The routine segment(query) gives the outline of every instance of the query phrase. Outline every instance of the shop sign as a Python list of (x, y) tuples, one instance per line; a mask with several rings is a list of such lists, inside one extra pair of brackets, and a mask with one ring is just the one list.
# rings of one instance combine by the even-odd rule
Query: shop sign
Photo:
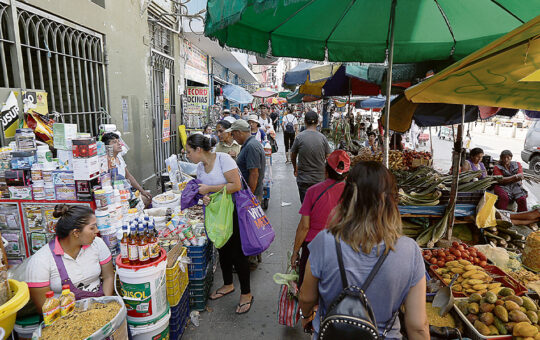
[(170, 119), (164, 119), (163, 124), (162, 135), (162, 139), (163, 143), (169, 142), (170, 140)]
[(209, 87), (201, 87), (187, 86), (184, 107), (184, 113), (189, 114), (205, 115), (207, 111), (209, 106)]
[(22, 91), (23, 109), (23, 113), (31, 113), (43, 115), (48, 115), (47, 96), (47, 92), (43, 91)]
[(19, 108), (15, 93), (11, 91), (5, 103), (2, 107), (0, 115), (5, 138), (11, 138), (15, 136), (16, 130), (19, 125)]
[(185, 78), (207, 85), (208, 83), (208, 67), (207, 63), (208, 57), (204, 52), (187, 40), (184, 40), (184, 44), (186, 59), (185, 70)]
[(164, 110), (165, 118), (166, 120), (169, 116), (170, 106), (170, 70), (167, 68), (164, 69), (164, 78), (163, 87), (164, 95), (163, 99), (164, 103)]

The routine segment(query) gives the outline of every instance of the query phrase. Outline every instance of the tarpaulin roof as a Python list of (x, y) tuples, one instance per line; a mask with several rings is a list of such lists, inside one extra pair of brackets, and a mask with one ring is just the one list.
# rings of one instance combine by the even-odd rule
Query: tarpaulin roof
[(279, 95), (278, 94), (278, 92), (271, 90), (265, 89), (261, 89), (257, 91), (252, 93), (251, 95), (255, 97), (264, 98), (275, 96)]
[[(536, 77), (540, 63), (540, 15), (532, 20), (463, 59), (423, 82), (408, 89), (404, 94), (414, 102), (464, 104), (536, 110), (540, 110), (540, 83)], [(531, 13), (539, 14), (540, 11), (531, 9)], [(535, 6), (537, 1), (525, 3)]]
[(241, 104), (248, 104), (252, 102), (253, 100), (253, 96), (247, 91), (243, 88), (239, 86), (231, 84), (230, 84), (223, 86), (223, 96), (229, 100), (230, 101), (235, 102)]

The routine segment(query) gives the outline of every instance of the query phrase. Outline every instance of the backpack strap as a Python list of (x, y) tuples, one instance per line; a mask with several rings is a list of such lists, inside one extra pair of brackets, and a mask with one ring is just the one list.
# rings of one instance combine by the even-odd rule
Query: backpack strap
[(344, 267), (343, 262), (341, 247), (340, 242), (339, 243), (336, 237), (335, 239), (336, 251), (339, 267), (341, 278), (343, 289), (347, 288), (348, 284)]
[(387, 257), (389, 252), (386, 252), (381, 255), (376, 263), (374, 267), (371, 271), (368, 277), (364, 283), (361, 287), (362, 291), (366, 292), (373, 279), (379, 270), (383, 263)]

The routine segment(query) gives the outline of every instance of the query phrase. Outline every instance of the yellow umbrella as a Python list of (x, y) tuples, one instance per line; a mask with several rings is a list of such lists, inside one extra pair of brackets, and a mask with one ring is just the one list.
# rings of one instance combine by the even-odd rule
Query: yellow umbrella
[(337, 72), (341, 65), (340, 63), (336, 64), (332, 64), (324, 65), (312, 68), (309, 71), (309, 78), (304, 84), (299, 87), (299, 93), (307, 95), (318, 96), (322, 96), (322, 89), (328, 79), (329, 79)]
[(462, 104), (535, 110), (540, 109), (540, 41), (540, 15), (483, 48), (454, 64), (425, 81), (405, 91), (406, 97), (414, 103), (439, 103)]

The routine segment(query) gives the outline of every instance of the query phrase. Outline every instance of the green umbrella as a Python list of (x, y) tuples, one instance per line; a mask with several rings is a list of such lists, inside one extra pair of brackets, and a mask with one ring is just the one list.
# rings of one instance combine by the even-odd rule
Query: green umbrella
[[(393, 63), (410, 63), (434, 60), (459, 59), (484, 46), (536, 16), (540, 11), (540, 0), (208, 0), (204, 34), (217, 40), (223, 45), (275, 56), (346, 62), (388, 63), (386, 94), (390, 93)], [(388, 150), (389, 134), (386, 133), (384, 150)], [(386, 108), (390, 108), (390, 96), (387, 96)], [(389, 111), (384, 125), (389, 127)], [(386, 154), (384, 164), (388, 166), (388, 158)]]

